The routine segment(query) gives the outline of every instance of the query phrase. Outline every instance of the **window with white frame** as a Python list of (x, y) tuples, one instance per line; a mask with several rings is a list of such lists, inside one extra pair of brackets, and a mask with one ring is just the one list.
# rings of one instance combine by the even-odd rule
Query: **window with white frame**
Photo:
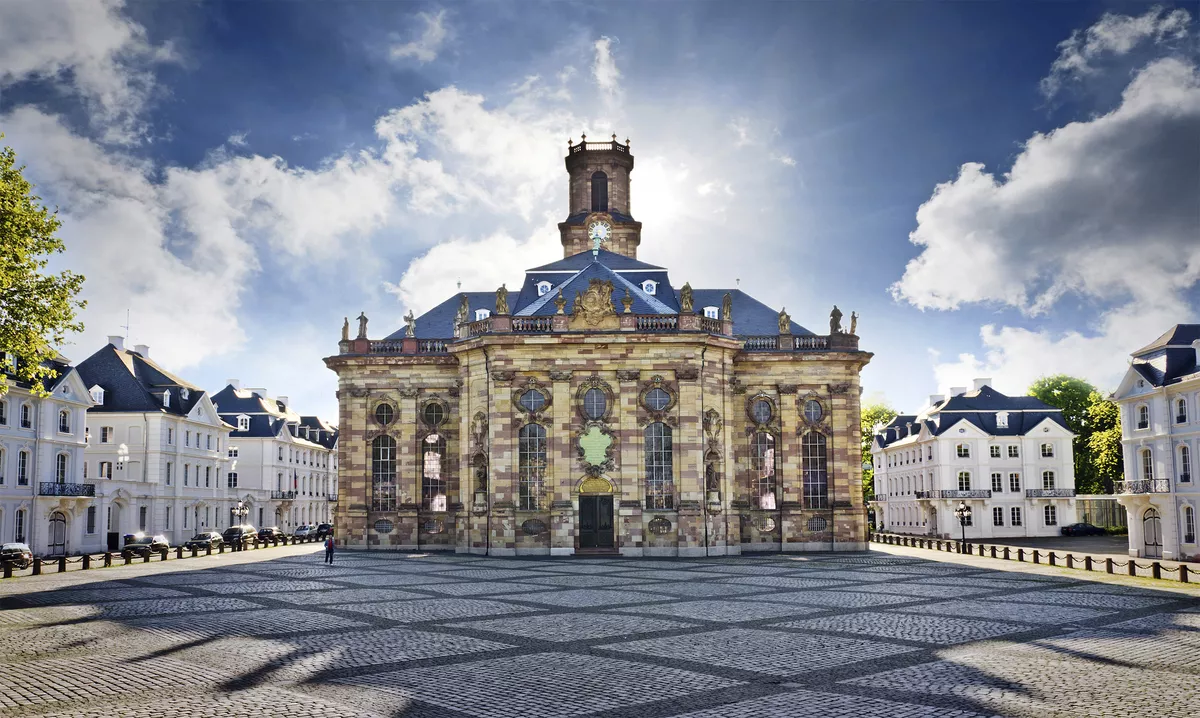
[(1180, 471), (1179, 482), (1190, 482), (1191, 476), (1191, 468), (1190, 449), (1186, 444), (1179, 447), (1179, 459)]
[(1154, 477), (1153, 454), (1151, 449), (1147, 448), (1141, 451), (1141, 472), (1143, 480), (1152, 480)]
[(56, 455), (55, 468), (55, 481), (58, 483), (66, 483), (68, 478), (69, 460), (67, 453), (60, 453)]
[(1053, 458), (1055, 454), (1054, 449), (1054, 445), (1051, 443), (1043, 443), (1040, 448), (1041, 452), (1041, 456), (1044, 458)]
[(1009, 474), (1009, 491), (1015, 493), (1020, 493), (1021, 487), (1020, 474), (1015, 472)]
[(552, 287), (551, 283), (547, 281), (541, 281), (536, 284), (537, 292), (538, 296), (543, 296), (551, 291)]
[(1057, 526), (1057, 514), (1056, 507), (1051, 504), (1044, 506), (1044, 517), (1046, 526)]
[(989, 447), (989, 454), (991, 458), (1001, 458), (1001, 447), (997, 445), (993, 445)]
[(491, 311), (487, 309), (477, 309), (475, 312), (475, 320), (480, 321), (486, 319), (490, 317)]
[(96, 506), (88, 506), (86, 514), (85, 532), (88, 534), (96, 534), (96, 520), (97, 516), (96, 511)]
[(71, 415), (69, 410), (61, 410), (58, 417), (59, 421), (58, 429), (59, 433), (67, 434), (71, 433), (71, 421), (70, 419)]
[(191, 447), (191, 431), (186, 429), (185, 434), (185, 447)]
[(6, 426), (8, 423), (8, 400), (0, 400), (0, 425)]
[(1176, 424), (1186, 424), (1188, 419), (1187, 414), (1187, 404), (1185, 398), (1181, 397), (1176, 400)]
[(104, 389), (98, 385), (95, 385), (88, 391), (93, 401), (98, 405), (104, 405)]
[(996, 422), (998, 428), (1008, 428), (1009, 421), (1008, 420), (1009, 416), (1008, 412), (998, 412), (996, 415)]
[(1007, 446), (1007, 454), (1009, 459), (1019, 458), (1020, 454), (1018, 445), (1013, 445)]
[(1042, 471), (1043, 490), (1051, 490), (1055, 489), (1055, 472), (1051, 470)]
[(238, 473), (230, 471), (226, 473), (227, 481), (227, 488), (238, 488)]
[(971, 473), (968, 471), (962, 471), (958, 473), (958, 491), (971, 491)]
[(0, 447), (0, 486), (5, 486), (5, 469), (7, 465), (6, 462), (6, 452), (3, 447)]
[(1010, 512), (1010, 525), (1015, 527), (1022, 525), (1022, 511), (1021, 507), (1011, 507)]
[(26, 539), (25, 530), (26, 526), (26, 517), (27, 513), (25, 509), (18, 509), (15, 515), (14, 528), (14, 541), (23, 543)]
[(1194, 508), (1190, 506), (1186, 506), (1183, 513), (1184, 535), (1183, 543), (1196, 544), (1195, 512)]
[(239, 457), (239, 448), (235, 446), (229, 446), (227, 454), (229, 458), (233, 458), (235, 459)]
[(82, 477), (85, 481), (89, 477), (88, 470), (88, 462), (84, 460), (81, 464), (82, 472)]
[(929, 460), (933, 460), (933, 446), (931, 445), (927, 447), (927, 459)]
[(1001, 507), (993, 507), (992, 511), (993, 525), (996, 526), (1004, 526), (1004, 509)]
[(28, 404), (22, 404), (20, 408), (20, 428), (32, 428), (32, 407)]
[(991, 490), (994, 492), (1003, 492), (1003, 475), (999, 472), (995, 472), (991, 474)]
[(113, 427), (101, 427), (101, 443), (111, 443), (113, 436)]
[(703, 314), (706, 318), (715, 319), (719, 319), (719, 308), (715, 306), (705, 306), (703, 309)]
[(105, 462), (101, 461), (98, 466), (98, 478), (112, 479), (112, 462)]
[(643, 292), (649, 295), (655, 295), (657, 288), (657, 282), (650, 280), (644, 280), (641, 286)]
[(162, 403), (164, 407), (170, 407), (170, 390), (164, 390), (162, 396)]
[(1137, 415), (1136, 428), (1140, 430), (1149, 428), (1149, 407), (1145, 404), (1137, 406), (1136, 411)]
[(961, 443), (956, 445), (956, 453), (959, 458), (970, 458), (970, 445), (963, 443)]
[(237, 430), (241, 432), (245, 432), (249, 430), (250, 426), (250, 417), (245, 415), (239, 415), (237, 418)]
[(19, 451), (17, 455), (17, 486), (27, 486), (29, 483), (29, 452), (25, 451)]
[[(207, 467), (206, 465), (205, 470), (205, 481), (204, 485), (206, 488), (210, 487), (211, 475), (211, 471), (212, 467)], [(197, 478), (198, 480), (198, 473)]]
[(165, 480), (165, 485), (170, 486), (172, 485), (173, 478), (172, 475), (173, 464), (171, 462), (167, 462), (165, 466), (165, 472), (164, 476)]

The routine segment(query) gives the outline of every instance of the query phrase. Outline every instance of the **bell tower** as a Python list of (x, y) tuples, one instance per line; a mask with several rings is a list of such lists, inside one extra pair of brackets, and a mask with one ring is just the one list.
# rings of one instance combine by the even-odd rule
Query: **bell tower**
[(640, 237), (641, 223), (633, 220), (630, 204), (630, 175), (635, 165), (628, 138), (622, 145), (613, 134), (611, 141), (589, 142), (584, 134), (577, 145), (568, 139), (568, 154), (565, 161), (569, 177), (569, 216), (559, 227), (565, 257), (594, 249), (598, 242), (599, 248), (636, 259)]

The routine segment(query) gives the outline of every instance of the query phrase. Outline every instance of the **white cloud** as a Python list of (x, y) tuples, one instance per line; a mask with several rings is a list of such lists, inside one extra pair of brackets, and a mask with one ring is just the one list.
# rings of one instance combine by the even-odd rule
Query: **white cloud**
[(1083, 31), (1075, 31), (1070, 37), (1059, 44), (1059, 55), (1053, 64), (1049, 75), (1042, 80), (1041, 88), (1046, 97), (1052, 97), (1068, 83), (1096, 73), (1095, 62), (1107, 56), (1119, 56), (1126, 55), (1144, 42), (1161, 43), (1181, 40), (1187, 36), (1192, 16), (1185, 10), (1177, 9), (1168, 13), (1161, 7), (1155, 7), (1138, 17), (1106, 12), (1097, 23)]
[(435, 13), (421, 12), (417, 16), (424, 24), (420, 36), (406, 43), (395, 45), (391, 48), (391, 56), (395, 59), (414, 58), (422, 64), (434, 61), (450, 35), (450, 30), (446, 23), (446, 10), (442, 9)]
[(735, 145), (741, 147), (754, 143), (753, 137), (751, 136), (750, 123), (749, 119), (744, 117), (737, 117), (730, 121), (728, 128), (733, 131), (736, 136)]
[(248, 144), (246, 140), (249, 132), (241, 132), (230, 135), (226, 141), (227, 144), (236, 147), (246, 147)]
[(593, 77), (598, 88), (608, 99), (612, 100), (620, 97), (621, 93), (620, 79), (621, 75), (616, 63), (613, 52), (614, 38), (603, 36), (594, 42), (594, 58), (592, 68)]
[(40, 0), (36, 2), (0, 2), (0, 87), (28, 79), (50, 80), (62, 89), (79, 95), (86, 103), (89, 119), (104, 141), (119, 144), (139, 143), (146, 131), (141, 112), (154, 90), (153, 64), (177, 59), (170, 45), (154, 46), (148, 42), (144, 28), (122, 16), (123, 0), (106, 0), (95, 2), (70, 2), (66, 0)]
[(787, 154), (772, 154), (770, 158), (786, 166), (791, 167), (797, 166), (797, 161), (791, 156)]

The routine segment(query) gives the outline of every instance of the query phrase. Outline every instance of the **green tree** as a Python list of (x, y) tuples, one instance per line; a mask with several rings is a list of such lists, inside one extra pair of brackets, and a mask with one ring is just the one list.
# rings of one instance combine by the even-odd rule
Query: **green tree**
[[(1085, 380), (1065, 375), (1056, 375), (1039, 379), (1030, 386), (1028, 394), (1062, 410), (1064, 420), (1075, 436), (1073, 443), (1076, 490), (1081, 493), (1099, 493), (1105, 491), (1105, 482), (1114, 480), (1111, 441), (1116, 440), (1115, 476), (1120, 477), (1120, 442), (1119, 413), (1116, 407)], [(1096, 453), (1096, 449), (1103, 449), (1102, 456)]]
[[(897, 416), (897, 412), (893, 408), (882, 402), (878, 402), (863, 407), (860, 416), (862, 443), (862, 461), (867, 464), (872, 463), (871, 449), (874, 438), (874, 427), (879, 424), (887, 424)], [(874, 495), (873, 484), (874, 469), (863, 469), (863, 490), (864, 500), (868, 500)]]
[(1086, 442), (1096, 484), (1088, 490), (1097, 492), (1113, 491), (1114, 483), (1123, 479), (1123, 462), (1121, 436), (1120, 411), (1116, 403), (1106, 398), (1097, 391), (1090, 396), (1091, 402), (1088, 411), (1089, 426), (1091, 433)]
[(44, 394), (40, 380), (53, 378), (55, 372), (42, 364), (58, 356), (54, 345), (61, 344), (67, 332), (81, 332), (82, 324), (76, 320), (76, 311), (85, 307), (85, 302), (75, 299), (85, 278), (68, 270), (55, 274), (45, 272), (50, 256), (63, 251), (63, 243), (55, 234), (61, 225), (56, 213), (39, 204), (41, 198), (32, 194), (33, 187), (23, 176), (24, 167), (16, 167), (16, 154), (11, 148), (5, 146), (0, 152), (0, 348), (16, 356), (16, 366), (5, 366), (0, 373), (0, 396), (9, 390), (8, 379), (4, 372), (12, 373), (18, 381), (30, 383), (37, 394)]

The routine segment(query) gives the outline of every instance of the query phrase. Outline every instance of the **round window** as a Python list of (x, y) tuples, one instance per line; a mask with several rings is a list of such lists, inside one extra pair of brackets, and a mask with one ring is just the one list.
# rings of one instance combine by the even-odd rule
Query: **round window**
[(528, 390), (521, 395), (518, 404), (525, 410), (531, 412), (536, 412), (543, 408), (546, 404), (546, 399), (543, 393), (537, 390)]
[(823, 408), (817, 400), (810, 399), (805, 402), (804, 409), (804, 414), (807, 421), (811, 423), (818, 423), (823, 417)]
[(393, 407), (388, 404), (380, 404), (375, 411), (375, 417), (377, 422), (383, 425), (389, 425), (394, 419), (395, 415)]
[(671, 398), (668, 392), (660, 388), (653, 388), (645, 396), (645, 405), (650, 409), (656, 411), (660, 411), (666, 408), (670, 403)]
[(388, 534), (392, 532), (394, 528), (394, 525), (392, 521), (384, 519), (379, 519), (374, 524), (374, 528), (377, 533), (384, 534)]
[(583, 401), (583, 410), (586, 417), (590, 420), (596, 421), (602, 419), (606, 412), (607, 408), (607, 396), (601, 389), (595, 388), (591, 388), (584, 394)]
[(755, 422), (762, 424), (769, 422), (773, 414), (773, 410), (770, 402), (764, 399), (759, 399), (754, 401), (751, 407), (751, 415)]
[(424, 419), (427, 424), (434, 427), (439, 426), (445, 421), (445, 411), (439, 403), (433, 402), (428, 404), (424, 407), (423, 414)]

